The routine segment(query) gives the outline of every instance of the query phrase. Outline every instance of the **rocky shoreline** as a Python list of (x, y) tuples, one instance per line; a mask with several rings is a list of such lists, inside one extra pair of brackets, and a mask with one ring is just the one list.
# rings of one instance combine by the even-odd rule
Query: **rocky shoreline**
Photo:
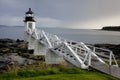
[[(20, 39), (15, 40), (11, 39), (0, 39), (0, 72), (4, 72), (14, 69), (15, 67), (18, 68), (24, 67), (24, 66), (32, 64), (39, 64), (40, 62), (44, 62), (45, 60), (45, 56), (34, 56), (33, 54), (33, 50), (28, 50), (27, 47), (28, 43), (26, 42), (23, 41), (25, 40), (18, 40)], [(109, 44), (94, 44), (95, 47), (106, 48), (112, 50), (115, 55), (117, 59), (120, 59), (120, 52), (119, 54), (120, 50), (120, 43), (119, 45)]]
[(16, 39), (18, 40), (8, 39), (0, 39), (0, 72), (4, 72), (9, 71), (13, 69), (15, 69), (15, 67), (18, 68), (24, 67), (24, 66), (32, 64), (40, 64), (38, 63), (43, 61), (44, 63), (45, 59), (44, 56), (35, 56), (31, 53), (33, 53), (33, 50), (28, 50), (27, 47), (27, 43), (22, 40)]

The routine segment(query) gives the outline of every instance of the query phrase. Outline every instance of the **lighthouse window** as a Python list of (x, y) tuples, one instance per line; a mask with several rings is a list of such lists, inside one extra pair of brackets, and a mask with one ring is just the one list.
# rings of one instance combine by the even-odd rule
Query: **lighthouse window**
[(29, 23), (28, 25), (31, 30), (32, 28), (32, 23)]

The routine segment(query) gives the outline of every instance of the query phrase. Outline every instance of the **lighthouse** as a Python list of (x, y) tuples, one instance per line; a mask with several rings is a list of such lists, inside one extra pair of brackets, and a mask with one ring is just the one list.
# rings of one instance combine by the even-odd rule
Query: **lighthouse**
[(31, 9), (30, 7), (29, 10), (26, 12), (25, 13), (24, 26), (25, 26), (24, 35), (24, 39), (26, 42), (30, 42), (28, 44), (28, 46), (29, 44), (28, 49), (34, 49), (34, 44), (35, 40), (29, 35), (32, 35), (35, 31), (35, 25), (36, 27), (35, 23), (36, 21), (34, 19), (34, 13)]
[(29, 10), (25, 13), (25, 17), (24, 21), (25, 25), (25, 31), (30, 32), (32, 33), (35, 29), (35, 25), (36, 27), (35, 23), (36, 21), (34, 19), (34, 13), (31, 9), (30, 7)]

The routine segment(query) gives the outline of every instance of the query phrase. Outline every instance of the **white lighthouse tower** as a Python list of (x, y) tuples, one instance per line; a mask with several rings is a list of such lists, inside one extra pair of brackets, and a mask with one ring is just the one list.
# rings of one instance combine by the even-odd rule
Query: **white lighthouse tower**
[(35, 25), (36, 27), (34, 17), (34, 11), (33, 13), (30, 7), (29, 9), (25, 14), (25, 21), (24, 19), (25, 27), (25, 31), (32, 33), (35, 29)]
[(34, 48), (35, 39), (30, 36), (34, 33), (32, 32), (35, 32), (35, 25), (36, 27), (34, 17), (34, 11), (33, 13), (30, 7), (29, 10), (25, 13), (25, 17), (24, 21), (25, 27), (24, 35), (24, 39), (26, 42), (30, 42), (28, 44), (28, 46), (29, 44), (28, 49), (34, 49), (35, 47)]

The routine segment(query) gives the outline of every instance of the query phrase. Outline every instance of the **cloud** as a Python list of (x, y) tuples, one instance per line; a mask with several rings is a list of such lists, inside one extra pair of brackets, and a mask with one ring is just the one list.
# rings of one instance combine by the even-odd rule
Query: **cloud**
[(62, 21), (57, 19), (46, 17), (37, 17), (36, 22), (37, 20), (38, 27), (42, 26), (43, 27), (60, 27), (62, 23)]
[(14, 26), (18, 25), (22, 25), (23, 23), (22, 24), (23, 20), (22, 22), (23, 18), (23, 17), (14, 16), (10, 16), (6, 15), (7, 16), (0, 16), (0, 24), (5, 25)]
[(75, 28), (80, 29), (78, 28), (85, 29), (100, 29), (105, 26), (120, 26), (120, 15), (115, 15), (113, 16), (106, 17), (102, 18), (99, 18), (95, 20), (88, 21), (84, 22), (79, 21), (71, 23), (68, 23), (67, 22), (66, 27), (71, 28)]
[[(36, 20), (37, 27), (57, 27), (61, 26), (62, 22), (61, 20), (53, 19), (55, 18), (43, 17), (37, 17)], [(23, 25), (24, 23), (23, 22), (24, 18), (22, 17), (14, 16), (10, 16), (6, 15), (8, 16), (0, 16), (0, 24), (5, 25), (15, 26), (18, 25)]]
[[(39, 16), (36, 21), (37, 21), (37, 26), (55, 27), (60, 27), (77, 28), (98, 28), (102, 26), (109, 25), (118, 25), (117, 20), (118, 22), (118, 18), (120, 18), (120, 16), (119, 15), (117, 19), (115, 16), (120, 14), (120, 4), (119, 6), (120, 0), (0, 0), (0, 24), (13, 25), (23, 25), (24, 23), (22, 22), (24, 14), (29, 7), (31, 7), (35, 13), (35, 15)], [(110, 20), (110, 18), (107, 17), (110, 17), (114, 19)], [(114, 17), (111, 17), (112, 16)]]
[[(93, 20), (89, 21), (89, 20), (84, 22), (78, 21), (74, 22), (73, 20), (73, 22), (69, 21), (65, 21), (53, 18), (47, 17), (40, 17), (36, 16), (36, 23), (37, 27), (56, 27), (69, 28), (84, 29), (100, 29), (101, 27), (108, 26), (119, 26), (120, 24), (120, 15), (114, 15), (116, 16), (112, 16), (101, 18), (96, 19), (98, 20)], [(15, 16), (11, 16), (7, 15), (5, 16), (0, 16), (0, 24), (3, 25), (16, 26), (20, 25), (24, 25), (24, 21), (23, 23), (24, 18), (23, 17)]]

